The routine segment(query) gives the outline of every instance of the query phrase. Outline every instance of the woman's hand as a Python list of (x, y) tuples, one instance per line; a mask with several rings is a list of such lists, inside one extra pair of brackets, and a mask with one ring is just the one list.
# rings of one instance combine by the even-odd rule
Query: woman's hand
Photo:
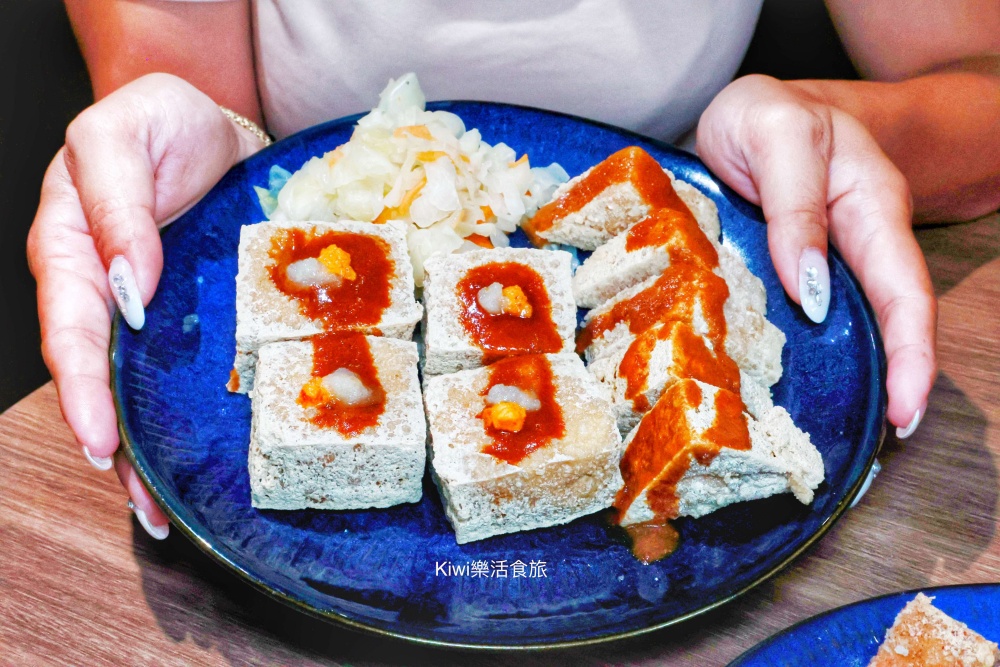
[(837, 247), (861, 283), (878, 317), (888, 361), (888, 420), (896, 426), (898, 437), (909, 437), (925, 413), (927, 398), (936, 374), (936, 302), (926, 264), (911, 229), (912, 205), (907, 180), (880, 148), (863, 124), (846, 112), (823, 103), (796, 84), (756, 75), (738, 79), (721, 92), (702, 115), (697, 132), (697, 151), (712, 170), (745, 198), (761, 206), (768, 224), (769, 247), (776, 270), (787, 293), (816, 322), (824, 321), (829, 303), (828, 238)]
[(257, 137), (231, 123), (212, 99), (178, 77), (153, 73), (128, 84), (84, 111), (68, 128), (65, 146), (57, 153), (44, 178), (39, 208), (28, 238), (28, 262), (36, 280), (43, 356), (56, 384), (62, 413), (86, 456), (97, 469), (106, 470), (113, 465), (131, 498), (138, 518), (149, 533), (162, 540), (168, 533), (168, 522), (122, 455), (112, 462), (119, 443), (115, 411), (109, 386), (108, 352), (113, 305), (116, 300), (129, 325), (139, 330), (144, 322), (144, 306), (153, 297), (162, 267), (162, 252), (158, 230), (193, 205), (232, 165), (262, 147)]

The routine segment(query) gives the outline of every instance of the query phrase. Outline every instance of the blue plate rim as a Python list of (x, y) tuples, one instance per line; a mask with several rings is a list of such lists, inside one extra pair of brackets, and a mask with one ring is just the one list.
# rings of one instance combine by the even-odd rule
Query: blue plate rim
[(980, 582), (974, 583), (952, 584), (902, 590), (860, 600), (835, 607), (806, 618), (768, 637), (739, 655), (726, 667), (753, 667), (753, 663), (747, 661), (755, 658), (755, 655), (763, 651), (805, 627), (830, 616), (845, 612), (853, 608), (859, 608), (895, 598), (908, 601), (920, 593), (931, 596), (944, 591), (952, 591), (969, 588), (970, 592), (986, 588), (996, 588), (1000, 591), (1000, 582)]
[[(194, 527), (189, 508), (176, 509), (168, 504), (158, 490), (154, 472), (139, 449), (135, 445), (124, 416), (121, 381), (115, 359), (123, 317), (116, 311), (112, 325), (109, 352), (112, 391), (122, 450), (150, 495), (176, 528), (211, 558), (269, 597), (314, 617), (337, 624), (352, 630), (384, 636), (430, 647), (501, 652), (550, 650), (594, 645), (640, 636), (686, 622), (731, 602), (778, 574), (818, 542), (850, 507), (874, 464), (885, 439), (887, 399), (885, 386), (887, 367), (879, 326), (872, 308), (859, 283), (836, 249), (829, 247), (830, 260), (841, 265), (853, 288), (859, 294), (870, 336), (866, 338), (874, 353), (874, 363), (878, 372), (872, 373), (870, 402), (861, 442), (873, 441), (875, 445), (849, 490), (815, 532), (783, 560), (737, 591), (682, 615), (642, 628), (581, 639), (514, 644), (483, 644), (449, 641), (395, 632), (361, 622), (334, 611), (320, 610), (266, 582), (239, 564), (212, 543), (210, 536), (203, 535)], [(426, 103), (428, 110), (448, 110), (452, 105), (473, 104), (519, 109), (573, 120), (586, 125), (608, 129), (624, 137), (631, 137), (653, 145), (667, 153), (693, 161), (710, 174), (710, 170), (694, 155), (667, 143), (611, 124), (557, 111), (523, 105), (473, 100), (444, 100)], [(284, 141), (294, 140), (307, 133), (320, 132), (327, 127), (356, 121), (368, 112), (362, 112), (329, 121), (304, 129), (269, 146), (233, 166), (271, 154)], [(741, 202), (750, 207), (764, 220), (759, 208), (748, 203), (712, 174), (712, 179), (723, 197)]]

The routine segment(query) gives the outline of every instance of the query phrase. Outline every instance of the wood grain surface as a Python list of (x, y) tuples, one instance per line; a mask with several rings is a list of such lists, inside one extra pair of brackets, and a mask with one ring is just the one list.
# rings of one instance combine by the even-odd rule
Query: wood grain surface
[(679, 627), (601, 646), (545, 652), (486, 654), (431, 649), (347, 631), (296, 613), (246, 586), (175, 532), (164, 543), (151, 540), (131, 516), (113, 473), (98, 473), (89, 467), (61, 418), (54, 388), (47, 384), (0, 416), (0, 665), (519, 665), (723, 665), (768, 636), (814, 614), (867, 597), (915, 587), (1000, 580), (1000, 537), (997, 530), (1000, 436), (1000, 215), (972, 223), (921, 230), (917, 235), (926, 254), (940, 302), (939, 349), (941, 373), (931, 395), (927, 416), (914, 436), (902, 443), (889, 436), (879, 457), (885, 468), (863, 501), (846, 515), (820, 543), (783, 573), (733, 603)]

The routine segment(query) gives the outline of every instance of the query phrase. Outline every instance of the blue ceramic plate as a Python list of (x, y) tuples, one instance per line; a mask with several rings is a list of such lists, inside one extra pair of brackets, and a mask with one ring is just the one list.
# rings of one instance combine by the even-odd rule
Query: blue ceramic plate
[(787, 334), (783, 379), (774, 387), (774, 397), (811, 436), (824, 458), (827, 477), (811, 506), (800, 505), (790, 495), (733, 506), (698, 520), (679, 520), (680, 546), (670, 558), (646, 567), (633, 558), (626, 544), (596, 515), (565, 525), (457, 546), (433, 485), (426, 480), (421, 503), (368, 511), (259, 511), (251, 508), (247, 465), (250, 399), (225, 390), (234, 355), (236, 254), (240, 227), (263, 219), (252, 185), (266, 185), (272, 164), (291, 170), (348, 140), (356, 116), (305, 130), (236, 165), (202, 201), (163, 233), (165, 267), (142, 332), (133, 332), (116, 319), (112, 351), (113, 384), (126, 452), (149, 489), (177, 527), (210, 554), (265, 591), (310, 613), (353, 626), (428, 643), (495, 648), (515, 648), (577, 644), (626, 636), (671, 624), (716, 607), (772, 576), (823, 534), (850, 503), (873, 462), (884, 424), (884, 366), (879, 335), (869, 307), (842, 261), (833, 254), (831, 307), (825, 324), (814, 327), (785, 296), (770, 262), (761, 212), (716, 182), (698, 159), (652, 140), (619, 129), (556, 113), (500, 104), (457, 102), (430, 105), (456, 113), (491, 143), (505, 142), (540, 166), (556, 161), (576, 175), (624, 146), (638, 144), (717, 203), (725, 235), (745, 254), (749, 268), (763, 280), (769, 296), (769, 317)]
[[(875, 654), (898, 613), (920, 591), (914, 590), (866, 600), (844, 606), (806, 620), (766, 640), (735, 660), (729, 667), (769, 667), (780, 664), (784, 667), (814, 667), (818, 665), (836, 665), (840, 667), (866, 667)], [(923, 593), (934, 598), (934, 605), (942, 611), (965, 624), (991, 641), (1000, 642), (1000, 584), (980, 584), (923, 589)]]

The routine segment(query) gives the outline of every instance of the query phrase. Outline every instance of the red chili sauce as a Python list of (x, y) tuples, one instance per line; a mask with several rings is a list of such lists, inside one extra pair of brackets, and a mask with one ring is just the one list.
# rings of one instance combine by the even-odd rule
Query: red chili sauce
[[(643, 394), (646, 388), (650, 355), (659, 340), (671, 339), (674, 374), (680, 377), (690, 377), (739, 393), (739, 368), (724, 352), (718, 355), (708, 348), (704, 340), (685, 323), (676, 322), (649, 329), (638, 336), (631, 345), (619, 366), (619, 375), (627, 380), (626, 398), (632, 400), (636, 410), (642, 412), (650, 407)], [(718, 253), (687, 207), (680, 209), (658, 209), (630, 229), (626, 238), (626, 252), (646, 247), (663, 247), (669, 255), (671, 265), (686, 264), (708, 271), (718, 266)], [(724, 316), (721, 321), (722, 330), (714, 338), (724, 339), (725, 323)]]
[[(750, 443), (739, 392), (739, 368), (725, 352), (726, 324), (723, 307), (730, 293), (724, 279), (712, 272), (718, 265), (718, 253), (656, 160), (640, 149), (632, 146), (613, 155), (593, 169), (563, 196), (540, 209), (528, 226), (530, 233), (548, 230), (558, 220), (581, 209), (612, 184), (630, 182), (652, 211), (626, 233), (626, 252), (648, 247), (662, 247), (670, 259), (670, 265), (653, 285), (588, 322), (578, 338), (578, 351), (583, 352), (593, 341), (624, 321), (635, 337), (619, 365), (617, 374), (626, 380), (626, 395), (639, 413), (650, 409), (644, 394), (647, 387), (651, 354), (659, 340), (671, 340), (673, 373), (677, 377), (694, 378), (722, 388), (717, 395), (714, 425), (696, 438), (689, 428), (684, 410), (701, 403), (701, 390), (694, 381), (683, 380), (670, 386), (643, 419), (620, 464), (625, 485), (614, 502), (620, 517), (644, 489), (656, 517), (652, 522), (627, 527), (636, 557), (648, 563), (668, 555), (676, 547), (678, 534), (668, 522), (678, 515), (676, 486), (689, 467), (692, 456), (706, 466), (723, 446), (748, 450)], [(708, 330), (704, 338), (692, 329), (693, 314), (699, 301)]]
[[(724, 389), (718, 391), (715, 401), (716, 414), (711, 426), (699, 435), (692, 432), (685, 412), (701, 404), (703, 390), (692, 380), (682, 380), (672, 385), (641, 422), (622, 459), (620, 467), (625, 485), (616, 496), (614, 506), (618, 511), (618, 521), (645, 488), (648, 505), (655, 515), (654, 520), (633, 529), (637, 536), (650, 531), (650, 526), (663, 525), (678, 516), (679, 504), (676, 487), (690, 466), (692, 458), (706, 467), (724, 447), (747, 451), (751, 446), (749, 433), (743, 412), (744, 407), (739, 395)], [(647, 563), (668, 555), (669, 551), (662, 553), (649, 553), (648, 541), (642, 543), (643, 555), (635, 554)]]
[(678, 210), (686, 208), (674, 190), (669, 177), (658, 162), (643, 149), (634, 146), (622, 149), (592, 168), (590, 172), (559, 198), (543, 206), (524, 227), (530, 235), (550, 229), (557, 220), (580, 210), (611, 185), (627, 182), (631, 183), (641, 198), (652, 208), (668, 208)]
[(629, 299), (616, 303), (610, 310), (591, 319), (578, 337), (577, 348), (581, 353), (596, 339), (622, 322), (626, 323), (632, 333), (639, 334), (658, 322), (675, 320), (691, 322), (696, 304), (700, 297), (703, 316), (708, 325), (707, 337), (712, 341), (716, 349), (721, 349), (725, 339), (726, 327), (723, 307), (729, 295), (729, 289), (724, 279), (714, 273), (689, 264), (677, 264), (669, 266), (654, 284)]
[(672, 553), (677, 547), (679, 540), (679, 533), (668, 521), (655, 521), (630, 525), (624, 529), (630, 540), (632, 553), (641, 563), (648, 564), (657, 561)]
[(240, 388), (240, 377), (235, 368), (230, 370), (230, 378), (226, 386), (228, 391), (233, 392), (238, 392)]
[[(270, 271), (271, 278), (279, 291), (297, 300), (301, 313), (308, 318), (321, 321), (326, 331), (359, 329), (376, 334), (374, 327), (381, 321), (383, 312), (389, 307), (391, 282), (395, 269), (388, 244), (382, 238), (360, 234), (332, 231), (317, 235), (311, 232), (293, 228), (279, 231), (273, 238), (269, 255), (273, 262)], [(330, 244), (335, 244), (350, 255), (350, 263), (357, 277), (353, 280), (342, 279), (338, 284), (303, 287), (289, 280), (286, 273), (287, 267), (294, 262), (309, 258), (316, 258)]]
[(565, 425), (561, 408), (555, 399), (555, 386), (550, 361), (543, 355), (527, 355), (503, 359), (489, 366), (489, 380), (481, 395), (486, 396), (494, 385), (515, 386), (536, 396), (541, 404), (539, 409), (527, 412), (523, 427), (516, 432), (484, 427), (487, 435), (492, 438), (492, 442), (484, 447), (482, 451), (508, 463), (516, 465), (533, 452), (547, 445), (554, 439), (565, 437)]
[(708, 271), (718, 266), (718, 253), (686, 206), (681, 210), (663, 208), (654, 210), (643, 220), (635, 224), (628, 230), (626, 238), (626, 251), (630, 252), (647, 247), (662, 247), (666, 249), (672, 264), (684, 263), (696, 265)]
[(671, 340), (671, 372), (678, 378), (692, 378), (740, 394), (740, 374), (738, 365), (723, 351), (717, 353), (709, 349), (704, 340), (687, 323), (674, 321), (652, 327), (636, 337), (624, 354), (618, 368), (618, 376), (626, 380), (625, 398), (632, 401), (635, 411), (642, 412), (649, 410), (650, 406), (645, 394), (648, 382), (650, 360), (653, 350), (660, 341)]
[(386, 393), (381, 384), (368, 341), (362, 333), (347, 332), (322, 334), (312, 338), (313, 350), (313, 361), (312, 378), (325, 377), (340, 368), (345, 368), (356, 374), (373, 395), (372, 400), (364, 404), (346, 405), (327, 394), (321, 396), (311, 395), (304, 387), (296, 401), (305, 408), (311, 408), (315, 410), (309, 421), (322, 428), (334, 428), (347, 437), (356, 435), (368, 428), (376, 426), (386, 407)]
[[(458, 283), (457, 292), (461, 307), (460, 320), (475, 345), (482, 349), (484, 363), (488, 364), (505, 356), (529, 354), (556, 353), (562, 350), (563, 343), (552, 316), (551, 303), (543, 280), (539, 273), (527, 265), (515, 262), (499, 262), (472, 267)], [(505, 313), (493, 314), (483, 309), (478, 300), (479, 291), (495, 282), (500, 282), (504, 287), (519, 286), (533, 309), (530, 317), (524, 317)]]

